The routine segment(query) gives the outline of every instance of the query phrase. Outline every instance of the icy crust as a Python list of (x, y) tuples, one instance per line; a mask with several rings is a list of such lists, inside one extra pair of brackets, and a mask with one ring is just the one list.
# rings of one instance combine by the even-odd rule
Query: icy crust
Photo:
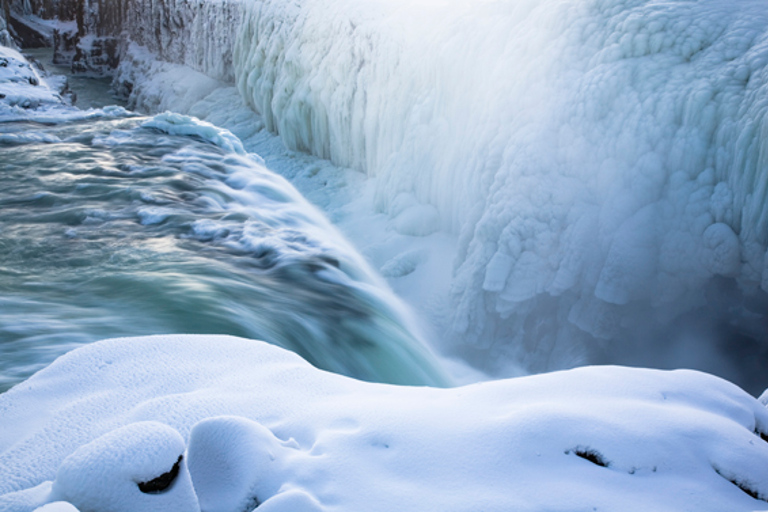
[(243, 155), (247, 154), (241, 141), (229, 131), (225, 129), (217, 127), (209, 123), (187, 116), (171, 112), (167, 112), (157, 115), (142, 123), (142, 126), (146, 128), (153, 128), (172, 135), (195, 136), (222, 148), (227, 152)]
[[(279, 133), (287, 145), (366, 172), (376, 178), (377, 208), (395, 217), (397, 198), (404, 194), (436, 209), (438, 221), (428, 216), (427, 233), (437, 226), (460, 235), (453, 282), (455, 309), (451, 325), (466, 340), (513, 340), (524, 358), (537, 351), (545, 354), (531, 365), (546, 368), (543, 359), (563, 359), (553, 365), (572, 364), (567, 354), (580, 330), (598, 338), (615, 339), (650, 322), (663, 323), (703, 303), (705, 286), (715, 277), (735, 278), (745, 294), (768, 289), (765, 136), (768, 77), (768, 16), (761, 2), (750, 0), (708, 2), (613, 0), (482, 3), (451, 0), (418, 3), (384, 0), (369, 2), (302, 0), (295, 2), (268, 0), (250, 4), (233, 53), (238, 87), (247, 102), (262, 115), (268, 128)], [(532, 326), (542, 312), (559, 319), (549, 328)], [(403, 220), (407, 227), (424, 228), (419, 222)]]
[(723, 512), (767, 510), (768, 414), (764, 406), (732, 384), (701, 372), (594, 367), (448, 389), (401, 387), (365, 383), (314, 369), (294, 354), (261, 342), (229, 337), (163, 336), (108, 340), (77, 349), (0, 397), (0, 509), (9, 512), (72, 510), (63, 500), (82, 512), (152, 510), (231, 512), (258, 510), (278, 512), (319, 511), (540, 511), (544, 510), (669, 511), (689, 510)]

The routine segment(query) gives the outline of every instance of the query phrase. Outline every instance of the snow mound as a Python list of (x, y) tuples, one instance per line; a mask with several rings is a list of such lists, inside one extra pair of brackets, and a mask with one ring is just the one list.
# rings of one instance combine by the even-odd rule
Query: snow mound
[(185, 442), (176, 431), (165, 425), (152, 421), (132, 423), (112, 431), (81, 447), (65, 458), (59, 468), (52, 489), (51, 497), (57, 501), (67, 501), (83, 512), (100, 510), (119, 511), (139, 510), (165, 512), (194, 510), (198, 508), (197, 501), (190, 477), (183, 460)]
[[(74, 350), (0, 397), (0, 510), (26, 512), (65, 498), (82, 512), (120, 510), (192, 510), (238, 512), (255, 508), (272, 512), (474, 510), (496, 511), (587, 510), (626, 511), (768, 511), (768, 443), (768, 410), (757, 400), (726, 381), (700, 372), (593, 367), (447, 389), (370, 384), (315, 369), (294, 354), (262, 342), (218, 336), (158, 336), (107, 340)], [(177, 462), (178, 472), (169, 486), (154, 493), (142, 493), (138, 485), (170, 473)], [(55, 510), (68, 508), (64, 504), (50, 504)]]

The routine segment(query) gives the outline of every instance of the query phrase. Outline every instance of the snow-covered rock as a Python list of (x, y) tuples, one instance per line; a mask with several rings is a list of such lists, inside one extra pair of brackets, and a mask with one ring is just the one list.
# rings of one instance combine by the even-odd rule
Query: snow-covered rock
[(40, 107), (61, 106), (63, 102), (62, 98), (55, 90), (51, 89), (34, 68), (18, 51), (8, 47), (0, 47), (0, 109), (4, 110), (23, 109), (36, 109)]
[(176, 431), (160, 423), (150, 421), (132, 423), (112, 431), (80, 447), (64, 459), (59, 468), (52, 486), (51, 497), (52, 501), (65, 501), (71, 503), (81, 512), (125, 512), (137, 510), (164, 512), (192, 512), (199, 509), (195, 492), (183, 456), (185, 448), (185, 442)]

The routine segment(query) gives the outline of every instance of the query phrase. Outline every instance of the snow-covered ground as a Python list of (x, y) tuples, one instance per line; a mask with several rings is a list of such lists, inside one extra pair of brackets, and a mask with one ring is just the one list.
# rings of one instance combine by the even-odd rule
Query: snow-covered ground
[[(726, 381), (699, 372), (593, 367), (446, 389), (369, 384), (317, 370), (292, 353), (260, 342), (228, 337), (165, 336), (104, 341), (75, 350), (0, 397), (0, 509), (7, 512), (30, 512), (49, 502), (67, 501), (82, 512), (216, 511), (231, 512), (258, 510), (277, 512), (499, 511), (732, 512), (768, 510), (768, 442), (768, 413), (762, 403)], [(41, 510), (73, 510), (61, 503)]]

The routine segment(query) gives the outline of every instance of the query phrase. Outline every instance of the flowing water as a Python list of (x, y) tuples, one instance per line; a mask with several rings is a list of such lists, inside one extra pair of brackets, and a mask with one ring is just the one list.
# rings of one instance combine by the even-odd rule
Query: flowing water
[(72, 121), (48, 125), (26, 120), (0, 124), (0, 391), (11, 386), (71, 348), (103, 338), (164, 333), (219, 333), (261, 339), (292, 349), (319, 367), (365, 379), (414, 384), (442, 384), (446, 381), (410, 326), (397, 301), (320, 216), (290, 186), (245, 155), (238, 155), (197, 137), (162, 133), (143, 118), (126, 114), (111, 118)]
[(81, 109), (98, 108), (108, 105), (124, 105), (124, 101), (113, 93), (111, 85), (112, 80), (107, 77), (97, 77), (71, 73), (71, 66), (54, 63), (53, 58), (53, 49), (48, 47), (24, 49), (23, 53), (29, 60), (38, 64), (43, 70), (49, 74), (67, 78), (69, 89), (74, 93), (75, 105)]

